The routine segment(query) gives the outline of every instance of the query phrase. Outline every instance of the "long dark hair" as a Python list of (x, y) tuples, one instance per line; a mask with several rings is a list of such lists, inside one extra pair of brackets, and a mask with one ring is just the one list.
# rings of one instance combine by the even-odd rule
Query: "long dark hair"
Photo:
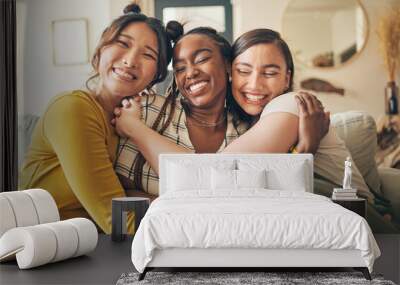
[(122, 30), (130, 24), (136, 22), (142, 22), (147, 24), (149, 28), (153, 30), (157, 37), (158, 47), (159, 51), (157, 61), (157, 72), (154, 78), (147, 87), (150, 88), (155, 84), (164, 80), (168, 73), (167, 67), (172, 57), (172, 47), (170, 38), (162, 22), (155, 18), (147, 16), (141, 13), (140, 7), (137, 4), (133, 3), (123, 9), (124, 14), (113, 21), (103, 32), (100, 40), (96, 48), (93, 56), (91, 60), (91, 64), (95, 73), (86, 81), (86, 87), (91, 90), (89, 84), (91, 81), (99, 76), (98, 69), (102, 48), (115, 42)]
[[(181, 39), (188, 35), (197, 34), (206, 36), (209, 38), (218, 46), (222, 56), (229, 64), (232, 56), (230, 44), (223, 36), (219, 35), (215, 29), (208, 27), (200, 27), (192, 29), (184, 34), (183, 25), (176, 21), (169, 21), (166, 27), (167, 32), (171, 39), (176, 45)], [(174, 77), (170, 86), (167, 88), (166, 99), (154, 123), (151, 128), (162, 135), (170, 124), (174, 115), (177, 100), (179, 93)], [(142, 177), (143, 167), (146, 161), (144, 157), (141, 153), (138, 153), (134, 162), (134, 184), (136, 189), (144, 190), (142, 183)], [(186, 114), (190, 113), (190, 107), (186, 104), (181, 104)], [(159, 126), (161, 121), (164, 116), (168, 116), (164, 123), (160, 128)], [(230, 92), (230, 87), (227, 81), (227, 92)]]
[[(284, 58), (287, 67), (287, 71), (290, 73), (289, 82), (288, 88), (284, 92), (284, 93), (292, 91), (293, 89), (294, 65), (292, 55), (288, 46), (286, 42), (282, 39), (281, 35), (277, 32), (269, 29), (256, 29), (245, 33), (238, 38), (233, 44), (232, 49), (232, 55), (231, 62), (233, 62), (235, 58), (244, 52), (251, 47), (258, 44), (273, 44), (278, 47), (282, 54)], [(227, 93), (227, 104), (228, 110), (233, 114), (233, 120), (234, 124), (238, 124), (238, 122), (245, 122), (250, 124), (254, 121), (254, 116), (247, 114), (240, 106), (233, 97), (232, 93)]]

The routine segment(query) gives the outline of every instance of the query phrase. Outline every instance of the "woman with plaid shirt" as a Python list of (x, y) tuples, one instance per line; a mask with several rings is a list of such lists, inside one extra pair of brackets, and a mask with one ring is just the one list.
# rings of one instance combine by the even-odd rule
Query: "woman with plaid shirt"
[[(135, 112), (136, 120), (129, 116), (120, 116), (122, 108), (115, 110), (117, 131), (124, 137), (131, 139), (121, 139), (117, 162), (115, 168), (125, 189), (135, 190), (138, 196), (143, 196), (154, 198), (158, 196), (158, 155), (153, 154), (168, 152), (182, 152), (213, 153), (221, 151), (231, 142), (245, 132), (251, 126), (252, 122), (245, 122), (233, 116), (226, 108), (226, 99), (231, 97), (230, 83), (231, 61), (231, 45), (213, 29), (200, 27), (183, 34), (183, 27), (178, 23), (173, 21), (168, 23), (167, 28), (172, 35), (175, 30), (175, 41), (173, 61), (174, 79), (165, 97), (153, 94), (134, 99), (141, 103), (143, 113)], [(166, 145), (154, 143), (160, 134), (166, 138)], [(325, 123), (311, 117), (312, 123), (316, 123), (318, 130)], [(124, 101), (123, 106), (129, 106), (139, 108), (134, 101)], [(311, 101), (316, 99), (310, 96), (306, 96), (306, 100)]]

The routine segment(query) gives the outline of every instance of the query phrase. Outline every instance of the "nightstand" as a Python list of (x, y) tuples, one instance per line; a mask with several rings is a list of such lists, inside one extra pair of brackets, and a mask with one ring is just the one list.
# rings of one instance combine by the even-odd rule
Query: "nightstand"
[(356, 198), (354, 199), (348, 200), (344, 200), (332, 199), (333, 202), (338, 204), (345, 208), (350, 210), (358, 214), (364, 218), (366, 217), (366, 199), (360, 198)]
[(127, 212), (135, 212), (135, 230), (137, 230), (141, 221), (145, 214), (150, 204), (150, 199), (142, 197), (122, 197), (118, 198), (112, 198), (112, 232), (111, 236), (113, 241), (121, 241), (125, 240), (126, 236), (126, 222)]

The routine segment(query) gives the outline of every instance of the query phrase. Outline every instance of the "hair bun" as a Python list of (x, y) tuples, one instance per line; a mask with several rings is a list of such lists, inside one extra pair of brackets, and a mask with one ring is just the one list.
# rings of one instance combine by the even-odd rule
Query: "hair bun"
[(170, 39), (174, 42), (175, 42), (182, 36), (184, 32), (183, 25), (180, 23), (176, 21), (172, 20), (173, 21), (169, 21), (166, 26), (166, 31)]
[(129, 12), (136, 13), (141, 13), (141, 9), (140, 6), (135, 3), (134, 3), (127, 5), (123, 10), (124, 14), (131, 13)]

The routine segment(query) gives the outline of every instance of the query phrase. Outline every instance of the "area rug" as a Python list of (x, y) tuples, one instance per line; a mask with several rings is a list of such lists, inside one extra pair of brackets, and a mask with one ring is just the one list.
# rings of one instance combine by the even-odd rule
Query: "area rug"
[(395, 285), (393, 281), (384, 280), (381, 275), (372, 275), (373, 281), (366, 280), (361, 272), (148, 272), (144, 280), (138, 281), (139, 273), (132, 273), (122, 274), (116, 284), (119, 285), (131, 285), (138, 284), (142, 285), (149, 284), (154, 284), (161, 285), (166, 284), (177, 285), (196, 284), (231, 285), (262, 284), (273, 285), (277, 284), (281, 285), (314, 284), (335, 285), (356, 284), (354, 285), (363, 284)]

